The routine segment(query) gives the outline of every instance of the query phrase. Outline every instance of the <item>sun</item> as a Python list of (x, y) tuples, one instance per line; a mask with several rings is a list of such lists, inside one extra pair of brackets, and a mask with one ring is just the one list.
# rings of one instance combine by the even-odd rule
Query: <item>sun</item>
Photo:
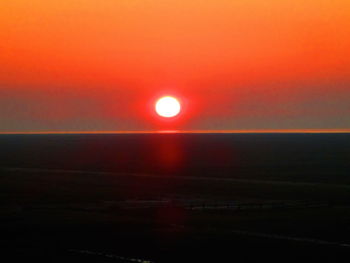
[(157, 100), (157, 101), (155, 105), (155, 110), (156, 112), (159, 116), (169, 118), (174, 117), (179, 114), (181, 110), (181, 106), (179, 100), (171, 96), (164, 96)]

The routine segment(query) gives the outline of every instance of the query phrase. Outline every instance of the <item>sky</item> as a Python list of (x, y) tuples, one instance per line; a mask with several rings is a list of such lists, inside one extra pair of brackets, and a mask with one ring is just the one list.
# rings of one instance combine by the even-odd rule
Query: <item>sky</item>
[[(86, 0), (9, 0), (0, 2), (0, 132), (53, 131), (136, 131), (169, 130), (255, 130), (288, 129), (350, 129), (350, 0), (247, 0), (243, 1), (221, 0)], [(174, 95), (182, 102), (182, 113), (170, 120), (155, 116), (154, 107), (155, 100), (164, 95)]]

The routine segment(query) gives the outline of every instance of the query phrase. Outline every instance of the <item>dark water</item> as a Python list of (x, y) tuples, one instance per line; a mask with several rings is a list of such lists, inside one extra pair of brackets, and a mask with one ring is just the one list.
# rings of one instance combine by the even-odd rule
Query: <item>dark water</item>
[[(21, 262), (33, 259), (37, 262), (137, 262), (129, 259), (144, 259), (153, 262), (335, 262), (349, 262), (350, 232), (350, 134), (114, 134), (76, 135), (0, 135), (0, 244), (4, 252), (1, 258), (6, 258), (4, 262)], [(154, 201), (172, 200), (164, 205), (146, 207)], [(241, 204), (246, 208), (231, 210), (227, 204)], [(187, 208), (189, 204), (201, 208), (196, 210)]]
[(113, 134), (63, 135), (0, 135), (0, 167), (67, 169), (71, 170), (102, 171), (155, 174), (163, 174), (189, 176), (227, 177), (241, 179), (265, 179), (316, 182), (350, 183), (350, 134)]

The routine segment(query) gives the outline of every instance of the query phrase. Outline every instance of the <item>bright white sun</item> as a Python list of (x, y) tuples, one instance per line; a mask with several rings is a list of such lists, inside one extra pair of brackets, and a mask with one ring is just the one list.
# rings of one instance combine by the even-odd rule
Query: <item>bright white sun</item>
[(170, 96), (166, 96), (161, 98), (156, 102), (155, 107), (155, 109), (158, 115), (160, 116), (169, 118), (178, 115), (181, 109), (181, 106), (179, 102), (176, 98)]

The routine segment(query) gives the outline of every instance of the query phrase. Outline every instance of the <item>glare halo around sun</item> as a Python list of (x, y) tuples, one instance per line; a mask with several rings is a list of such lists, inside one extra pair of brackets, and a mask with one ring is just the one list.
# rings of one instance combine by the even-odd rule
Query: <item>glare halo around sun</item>
[(155, 110), (156, 112), (159, 116), (169, 118), (174, 117), (179, 114), (181, 110), (181, 106), (178, 100), (175, 98), (171, 96), (165, 96), (159, 99), (158, 99), (155, 105)]

